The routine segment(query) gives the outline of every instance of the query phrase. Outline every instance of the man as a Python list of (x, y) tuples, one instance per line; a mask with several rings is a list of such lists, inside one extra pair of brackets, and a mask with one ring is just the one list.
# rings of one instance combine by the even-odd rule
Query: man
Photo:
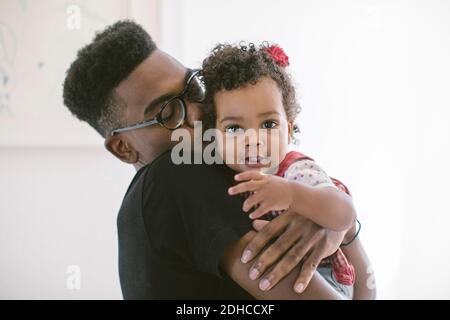
[[(223, 165), (176, 165), (171, 162), (170, 150), (176, 142), (171, 141), (171, 129), (182, 128), (192, 132), (194, 121), (201, 119), (201, 89), (196, 73), (187, 69), (172, 57), (158, 49), (148, 34), (138, 25), (130, 21), (120, 21), (96, 36), (92, 43), (79, 51), (77, 58), (68, 71), (64, 86), (64, 102), (76, 117), (87, 122), (105, 138), (105, 147), (120, 160), (135, 166), (137, 172), (125, 196), (118, 218), (119, 246), (119, 268), (124, 299), (160, 298), (202, 299), (227, 298), (252, 298), (296, 299), (319, 298), (339, 299), (340, 297), (315, 270), (322, 258), (329, 256), (339, 247), (345, 235), (351, 238), (354, 226), (346, 233), (323, 229), (294, 212), (289, 212), (268, 223), (259, 221), (253, 226), (260, 232), (253, 231), (249, 218), (243, 213), (240, 198), (227, 196), (229, 169)], [(251, 267), (271, 283), (267, 291), (259, 289), (260, 280), (251, 280), (248, 275)], [(180, 115), (173, 123), (166, 122), (165, 112)], [(294, 285), (302, 284), (305, 289), (299, 293), (293, 292)], [(285, 244), (296, 242), (292, 249)], [(188, 93), (198, 91), (197, 97)], [(274, 242), (264, 250), (268, 242)]]

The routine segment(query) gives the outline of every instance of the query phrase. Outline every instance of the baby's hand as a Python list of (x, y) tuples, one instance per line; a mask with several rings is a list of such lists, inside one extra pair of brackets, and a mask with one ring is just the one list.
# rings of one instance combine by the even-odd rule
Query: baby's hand
[(258, 171), (252, 170), (235, 175), (235, 181), (246, 181), (228, 189), (229, 195), (234, 195), (249, 192), (253, 193), (246, 199), (243, 205), (243, 211), (247, 212), (254, 207), (257, 209), (251, 213), (249, 217), (252, 219), (258, 218), (271, 211), (288, 209), (292, 201), (292, 194), (289, 180), (273, 175), (268, 175)]

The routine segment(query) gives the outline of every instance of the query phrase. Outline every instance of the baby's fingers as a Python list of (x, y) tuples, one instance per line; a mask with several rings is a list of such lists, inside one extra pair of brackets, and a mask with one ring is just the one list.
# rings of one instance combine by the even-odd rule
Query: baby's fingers
[(260, 185), (260, 181), (256, 181), (252, 180), (251, 181), (243, 182), (239, 184), (228, 189), (229, 196), (230, 195), (234, 195), (246, 192), (252, 192), (258, 190)]
[(235, 179), (236, 181), (255, 180), (260, 180), (264, 178), (265, 174), (259, 171), (255, 170), (249, 170), (235, 175)]
[(263, 229), (269, 222), (270, 221), (262, 220), (256, 219), (258, 220), (254, 220), (252, 224), (254, 229), (257, 231), (259, 231)]
[(257, 192), (250, 196), (243, 204), (243, 211), (246, 212), (255, 207), (263, 200), (261, 195), (260, 192)]
[(271, 207), (267, 202), (263, 201), (259, 204), (259, 207), (248, 216), (252, 219), (256, 219), (271, 211)]

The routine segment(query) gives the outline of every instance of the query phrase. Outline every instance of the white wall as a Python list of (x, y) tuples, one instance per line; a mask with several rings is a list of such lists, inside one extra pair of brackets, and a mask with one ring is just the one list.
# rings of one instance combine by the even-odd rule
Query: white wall
[(0, 2), (0, 146), (98, 145), (101, 141), (98, 135), (86, 125), (75, 121), (67, 108), (62, 107), (62, 85), (67, 68), (76, 56), (77, 50), (91, 39), (95, 31), (127, 15), (127, 2), (123, 0), (96, 0), (96, 5), (91, 1), (82, 0), (76, 1), (50, 0), (42, 1), (26, 1), (4, 0)]
[[(158, 14), (157, 1), (127, 0), (81, 0), (71, 1), (59, 0), (29, 1), (1, 0), (0, 5), (0, 299), (121, 299), (117, 263), (117, 239), (116, 216), (125, 192), (135, 170), (119, 162), (104, 150), (102, 138), (89, 126), (76, 120), (62, 103), (62, 82), (69, 64), (74, 58), (78, 49), (92, 39), (94, 32), (119, 19), (135, 16), (158, 39), (158, 23), (148, 18)], [(69, 289), (67, 283), (75, 273), (66, 273), (69, 266), (78, 266), (80, 273), (80, 289)], [(74, 12), (68, 9), (74, 6), (80, 9), (80, 29), (70, 29), (67, 24)]]
[[(2, 147), (0, 151), (0, 166), (1, 170), (0, 189), (1, 194), (0, 211), (0, 299), (122, 299), (118, 277), (116, 216), (124, 194), (134, 171), (131, 167), (124, 166), (100, 148), (92, 147), (52, 147), (8, 148)], [(71, 283), (67, 268), (74, 265), (79, 267), (81, 277), (80, 288), (71, 290), (67, 285), (67, 280)]]
[[(158, 12), (159, 23), (147, 23), (141, 0), (124, 6), (127, 17), (137, 12), (149, 29), (160, 26), (162, 30), (152, 30), (161, 47), (188, 65), (197, 66), (215, 42), (243, 40), (251, 41), (272, 40), (284, 47), (291, 60), (291, 72), (296, 82), (303, 111), (299, 120), (303, 134), (301, 149), (315, 158), (331, 175), (343, 180), (352, 190), (364, 229), (361, 235), (374, 265), (381, 298), (450, 298), (450, 265), (448, 231), (450, 224), (450, 206), (446, 198), (450, 173), (447, 167), (449, 162), (450, 74), (450, 1), (425, 1), (313, 0), (307, 1), (163, 0), (153, 7), (150, 16)], [(0, 119), (0, 298), (121, 298), (117, 272), (116, 213), (134, 171), (103, 151), (101, 141), (94, 131), (70, 117), (61, 104), (58, 91), (63, 76), (58, 70), (75, 55), (73, 51), (64, 50), (69, 56), (53, 54), (55, 67), (48, 78), (23, 78), (31, 84), (13, 87), (10, 109), (21, 115), (12, 121), (3, 107)], [(29, 25), (24, 32), (46, 20), (56, 19), (54, 11), (50, 15), (44, 8), (58, 5), (64, 18), (66, 1), (39, 1), (43, 10), (31, 9), (25, 12), (21, 6), (35, 4), (29, 1), (2, 0), (0, 6), (16, 6), (15, 11), (0, 10), (0, 22), (8, 19), (8, 14), (25, 14)], [(81, 270), (81, 290), (67, 290), (66, 267), (77, 264)], [(45, 103), (38, 79), (50, 79), (54, 89), (48, 89), (49, 103)], [(89, 5), (100, 12), (106, 1), (89, 1)], [(45, 131), (41, 123), (56, 123), (55, 131)], [(0, 41), (0, 67), (5, 65), (5, 52)], [(80, 39), (87, 42), (93, 34), (86, 31)], [(114, 20), (113, 14), (105, 11), (105, 20)], [(43, 46), (37, 51), (46, 53), (47, 48)], [(88, 1), (74, 1), (84, 6)], [(47, 118), (54, 110), (55, 118)]]

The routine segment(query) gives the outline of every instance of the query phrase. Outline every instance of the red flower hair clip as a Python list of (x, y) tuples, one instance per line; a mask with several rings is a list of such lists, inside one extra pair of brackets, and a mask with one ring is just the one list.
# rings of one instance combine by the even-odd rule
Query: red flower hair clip
[(289, 58), (286, 54), (282, 48), (277, 45), (273, 45), (260, 49), (268, 53), (275, 62), (278, 65), (284, 68), (285, 67), (289, 66)]

